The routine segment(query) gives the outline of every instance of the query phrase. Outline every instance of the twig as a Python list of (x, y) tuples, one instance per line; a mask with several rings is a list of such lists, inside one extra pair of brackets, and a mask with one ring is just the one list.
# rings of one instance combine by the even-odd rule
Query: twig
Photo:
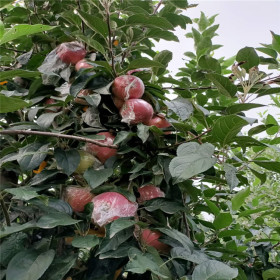
[(153, 14), (156, 14), (159, 8), (163, 2), (163, 0), (160, 0), (158, 4), (156, 6), (153, 12)]
[(188, 134), (194, 138), (191, 139), (197, 139), (200, 145), (201, 143), (202, 145), (202, 142), (200, 138), (200, 134), (199, 136), (195, 136), (195, 134), (191, 133), (193, 132), (188, 131)]
[(272, 250), (273, 249), (279, 246), (280, 244), (280, 240), (279, 242), (272, 246)]
[(186, 236), (187, 234), (188, 238), (191, 238), (190, 233), (190, 229), (187, 221), (186, 214), (187, 213), (183, 213), (183, 220), (186, 230)]
[(25, 135), (37, 135), (54, 137), (61, 138), (69, 139), (74, 140), (91, 143), (95, 144), (102, 147), (108, 147), (113, 149), (117, 149), (119, 147), (116, 145), (111, 145), (99, 142), (100, 141), (95, 140), (85, 137), (70, 135), (61, 134), (57, 133), (47, 132), (38, 131), (24, 130), (0, 130), (0, 134), (5, 135), (16, 135), (20, 134)]
[(113, 48), (112, 36), (112, 32), (110, 22), (110, 3), (107, 3), (106, 1), (106, 5), (104, 5), (106, 12), (106, 20), (108, 28), (108, 37), (109, 49), (109, 53), (111, 58), (112, 68), (114, 76), (117, 76), (114, 59)]
[(6, 222), (7, 226), (11, 226), (11, 223), (8, 211), (6, 207), (5, 202), (2, 196), (0, 194), (0, 203), (3, 210), (3, 212)]

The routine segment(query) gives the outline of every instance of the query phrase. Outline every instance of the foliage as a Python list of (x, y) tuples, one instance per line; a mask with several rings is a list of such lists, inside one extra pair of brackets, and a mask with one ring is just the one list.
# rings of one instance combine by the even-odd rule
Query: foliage
[[(52, 0), (48, 1), (26, 0), (20, 5), (7, 0), (0, 3), (1, 92), (0, 97), (1, 129), (1, 223), (1, 279), (79, 279), (191, 279), (196, 280), (215, 279), (279, 279), (279, 240), (280, 234), (279, 217), (279, 123), (270, 113), (258, 120), (247, 118), (246, 111), (263, 106), (257, 102), (259, 97), (269, 95), (279, 108), (279, 78), (269, 75), (270, 70), (279, 71), (280, 36), (272, 32), (272, 43), (256, 48), (246, 46), (230, 59), (214, 58), (214, 51), (222, 46), (213, 43), (219, 26), (215, 22), (215, 16), (207, 17), (203, 12), (198, 20), (187, 17), (187, 9), (195, 7), (185, 1), (168, 1)], [(136, 217), (118, 219), (107, 225), (104, 230), (91, 223), (92, 203), (87, 204), (83, 213), (73, 213), (71, 206), (63, 200), (65, 189), (68, 185), (90, 186), (94, 195), (109, 191), (119, 192), (132, 201), (137, 201), (139, 187), (150, 183), (160, 187), (166, 196), (148, 201), (139, 207)], [(152, 105), (156, 113), (164, 113), (172, 126), (164, 129), (142, 124), (130, 126), (123, 123), (111, 97), (111, 85), (115, 77), (138, 68), (145, 68), (132, 74), (142, 79), (145, 85), (144, 99)], [(95, 60), (90, 62), (94, 67), (76, 72), (72, 64), (62, 69), (49, 69), (43, 72), (41, 67), (46, 56), (62, 42), (80, 41), (86, 46), (88, 57), (94, 53)], [(75, 172), (80, 160), (79, 152), (88, 140), (105, 140), (96, 134), (101, 131), (109, 131), (116, 135), (117, 155), (107, 160), (102, 168), (89, 169), (83, 175)], [(186, 36), (193, 39), (195, 52), (185, 51), (186, 65), (173, 77), (167, 69), (173, 54), (167, 50), (160, 52), (154, 51), (154, 42), (160, 40), (179, 41), (173, 32), (175, 28), (185, 28), (193, 27)], [(141, 243), (138, 231), (147, 227), (161, 231), (161, 241), (169, 245), (171, 250), (163, 253)], [(75, 103), (75, 98), (82, 89), (91, 89), (93, 93), (85, 98), (89, 107)], [(48, 98), (54, 99), (55, 104), (45, 104)], [(168, 99), (172, 92), (177, 98)]]

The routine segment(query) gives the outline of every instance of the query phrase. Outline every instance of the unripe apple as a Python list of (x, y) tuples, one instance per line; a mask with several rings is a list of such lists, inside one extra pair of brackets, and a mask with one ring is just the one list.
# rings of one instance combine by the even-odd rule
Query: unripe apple
[[(55, 113), (60, 111), (61, 109), (61, 107), (59, 106), (48, 106), (45, 110), (45, 112), (50, 113)], [(56, 104), (54, 103), (58, 102), (52, 98), (48, 98), (44, 103), (46, 105)]]
[[(117, 151), (116, 149), (106, 147), (102, 147), (92, 143), (87, 143), (85, 149), (86, 147), (86, 151), (97, 157), (101, 162), (101, 163), (105, 163), (105, 161), (111, 157), (116, 155)], [(110, 145), (112, 145), (114, 140), (115, 136), (113, 135), (109, 132), (101, 132), (96, 135), (103, 135), (106, 137), (105, 140), (97, 140), (98, 142)]]
[(86, 55), (86, 51), (83, 45), (80, 43), (76, 41), (72, 42), (68, 42), (60, 44), (57, 48), (56, 51), (57, 56), (61, 59), (62, 62), (69, 64), (75, 64), (79, 61), (83, 59)]
[(122, 117), (122, 122), (124, 122), (130, 125), (138, 124), (141, 123), (145, 123), (149, 122), (152, 117), (154, 113), (152, 106), (147, 102), (145, 100), (139, 99), (130, 99), (126, 100), (120, 111), (120, 113)]
[(160, 252), (164, 253), (168, 253), (170, 251), (170, 247), (166, 244), (163, 243), (157, 240), (160, 238), (161, 234), (161, 233), (157, 231), (153, 231), (149, 229), (145, 229), (143, 230), (142, 230), (140, 239), (142, 244), (148, 246), (154, 247), (156, 249)]
[(92, 221), (101, 227), (121, 217), (130, 217), (135, 215), (138, 208), (138, 203), (129, 201), (126, 197), (119, 193), (115, 192), (105, 192), (94, 197), (92, 200), (94, 207), (92, 215)]
[(79, 61), (75, 64), (75, 70), (78, 71), (81, 69), (86, 69), (93, 68), (93, 66), (91, 64), (87, 63), (88, 62), (84, 59), (83, 59)]
[(135, 76), (127, 75), (122, 75), (124, 76), (120, 76), (115, 79), (112, 85), (112, 92), (114, 96), (122, 100), (135, 99), (140, 98), (143, 96), (145, 88), (143, 81), (139, 78)]
[(82, 174), (89, 168), (95, 166), (95, 167), (99, 167), (101, 164), (98, 159), (97, 159), (91, 154), (83, 150), (79, 150), (80, 158), (80, 162), (76, 170), (74, 171), (77, 173)]
[(124, 100), (117, 98), (113, 96), (112, 98), (114, 103), (114, 104), (119, 111), (122, 107), (124, 103)]
[(80, 212), (84, 211), (84, 208), (86, 204), (91, 202), (94, 197), (94, 196), (90, 191), (91, 189), (87, 187), (73, 186), (67, 186), (65, 192), (65, 201), (69, 203), (69, 204), (75, 212)]
[(142, 203), (148, 200), (149, 200), (160, 197), (165, 197), (165, 193), (164, 192), (160, 190), (160, 188), (155, 186), (151, 184), (143, 186), (139, 188), (138, 187), (138, 191), (140, 195), (140, 196), (138, 199), (138, 203)]
[(82, 89), (78, 94), (76, 98), (74, 100), (75, 103), (83, 105), (89, 105), (89, 104), (84, 98), (80, 98), (86, 96), (87, 96), (93, 93), (93, 91), (89, 89)]

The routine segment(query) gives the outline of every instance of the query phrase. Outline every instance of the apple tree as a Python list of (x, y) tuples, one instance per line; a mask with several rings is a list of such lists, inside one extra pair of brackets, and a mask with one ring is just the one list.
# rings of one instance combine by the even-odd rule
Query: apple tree
[[(277, 118), (268, 112), (256, 119), (248, 118), (248, 110), (264, 107), (259, 97), (267, 96), (275, 106), (280, 107), (279, 67), (280, 35), (271, 32), (273, 42), (256, 47), (245, 46), (230, 58), (215, 58), (215, 50), (223, 46), (214, 44), (219, 25), (215, 23), (215, 16), (207, 16), (202, 12), (200, 18), (188, 18), (188, 10), (197, 6), (186, 1), (94, 0), (26, 0), (20, 1), (2, 0), (0, 6), (0, 60), (1, 172), (0, 201), (1, 205), (0, 256), (1, 279), (47, 280), (156, 279), (228, 280), (233, 279), (280, 279), (280, 242), (279, 175), (280, 171), (279, 126)], [(156, 51), (155, 44), (158, 40), (180, 42), (174, 33), (175, 28), (181, 28), (194, 44), (194, 49), (185, 48), (185, 67), (178, 69), (177, 75), (170, 75), (168, 65), (174, 55), (170, 50)]]

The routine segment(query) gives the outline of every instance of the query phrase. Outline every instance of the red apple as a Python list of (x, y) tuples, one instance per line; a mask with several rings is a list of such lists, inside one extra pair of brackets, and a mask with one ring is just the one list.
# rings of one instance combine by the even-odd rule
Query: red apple
[(94, 197), (92, 200), (94, 208), (92, 215), (92, 221), (101, 227), (121, 217), (130, 217), (135, 215), (138, 207), (138, 203), (129, 201), (126, 197), (119, 193), (115, 192), (105, 192)]
[[(92, 143), (87, 143), (86, 146), (86, 151), (97, 157), (101, 162), (101, 163), (105, 163), (105, 161), (111, 157), (116, 155), (117, 151), (116, 149), (106, 147), (102, 147)], [(115, 136), (113, 135), (109, 132), (101, 132), (96, 135), (103, 135), (106, 137), (105, 140), (97, 140), (98, 142), (110, 145), (112, 145), (114, 140)]]
[(138, 187), (138, 191), (140, 195), (140, 196), (138, 199), (138, 203), (142, 203), (148, 200), (149, 200), (160, 197), (165, 197), (165, 193), (164, 192), (160, 190), (160, 188), (155, 186), (151, 184), (150, 185), (146, 185), (139, 188)]
[(76, 41), (72, 42), (68, 42), (60, 44), (57, 48), (56, 51), (57, 56), (61, 59), (62, 62), (69, 64), (75, 64), (79, 61), (83, 59), (86, 55), (86, 51), (83, 45), (80, 43)]
[(163, 117), (156, 115), (158, 116), (155, 116), (146, 123), (145, 124), (149, 126), (152, 126), (153, 125), (159, 128), (166, 128), (171, 126), (171, 124)]
[(65, 201), (69, 203), (73, 210), (73, 211), (77, 212), (81, 212), (84, 211), (84, 208), (86, 204), (91, 202), (94, 197), (94, 196), (90, 191), (91, 189), (87, 187), (73, 186), (68, 186), (65, 191)]
[(124, 100), (117, 98), (113, 96), (112, 98), (115, 105), (118, 110), (120, 110), (124, 103)]
[(89, 103), (83, 98), (81, 97), (87, 96), (93, 93), (93, 91), (89, 89), (82, 89), (78, 94), (76, 98), (74, 100), (75, 103), (83, 105), (89, 105)]
[(152, 117), (154, 113), (152, 106), (147, 102), (145, 100), (139, 99), (130, 99), (126, 100), (120, 111), (120, 113), (122, 117), (122, 122), (124, 122), (130, 125), (138, 124), (141, 123), (145, 123), (149, 122)]
[(143, 229), (141, 233), (141, 239), (140, 239), (143, 245), (148, 246), (154, 247), (156, 249), (160, 252), (164, 253), (168, 253), (170, 249), (170, 247), (166, 244), (163, 243), (157, 240), (160, 238), (161, 234), (160, 232), (156, 231), (152, 231), (149, 229)]
[[(55, 113), (60, 111), (61, 109), (61, 107), (59, 106), (48, 106), (45, 110), (45, 112), (50, 113)], [(44, 103), (45, 105), (49, 105), (57, 103), (57, 101), (52, 98), (48, 98)]]
[(127, 75), (122, 75), (124, 76), (117, 77), (114, 81), (112, 85), (112, 92), (114, 96), (122, 100), (133, 99), (141, 98), (143, 96), (145, 88), (143, 81), (139, 78), (135, 76)]
[(77, 72), (78, 71), (81, 69), (86, 69), (93, 68), (93, 66), (91, 64), (87, 63), (88, 62), (84, 59), (83, 59), (79, 61), (75, 64), (75, 68)]

